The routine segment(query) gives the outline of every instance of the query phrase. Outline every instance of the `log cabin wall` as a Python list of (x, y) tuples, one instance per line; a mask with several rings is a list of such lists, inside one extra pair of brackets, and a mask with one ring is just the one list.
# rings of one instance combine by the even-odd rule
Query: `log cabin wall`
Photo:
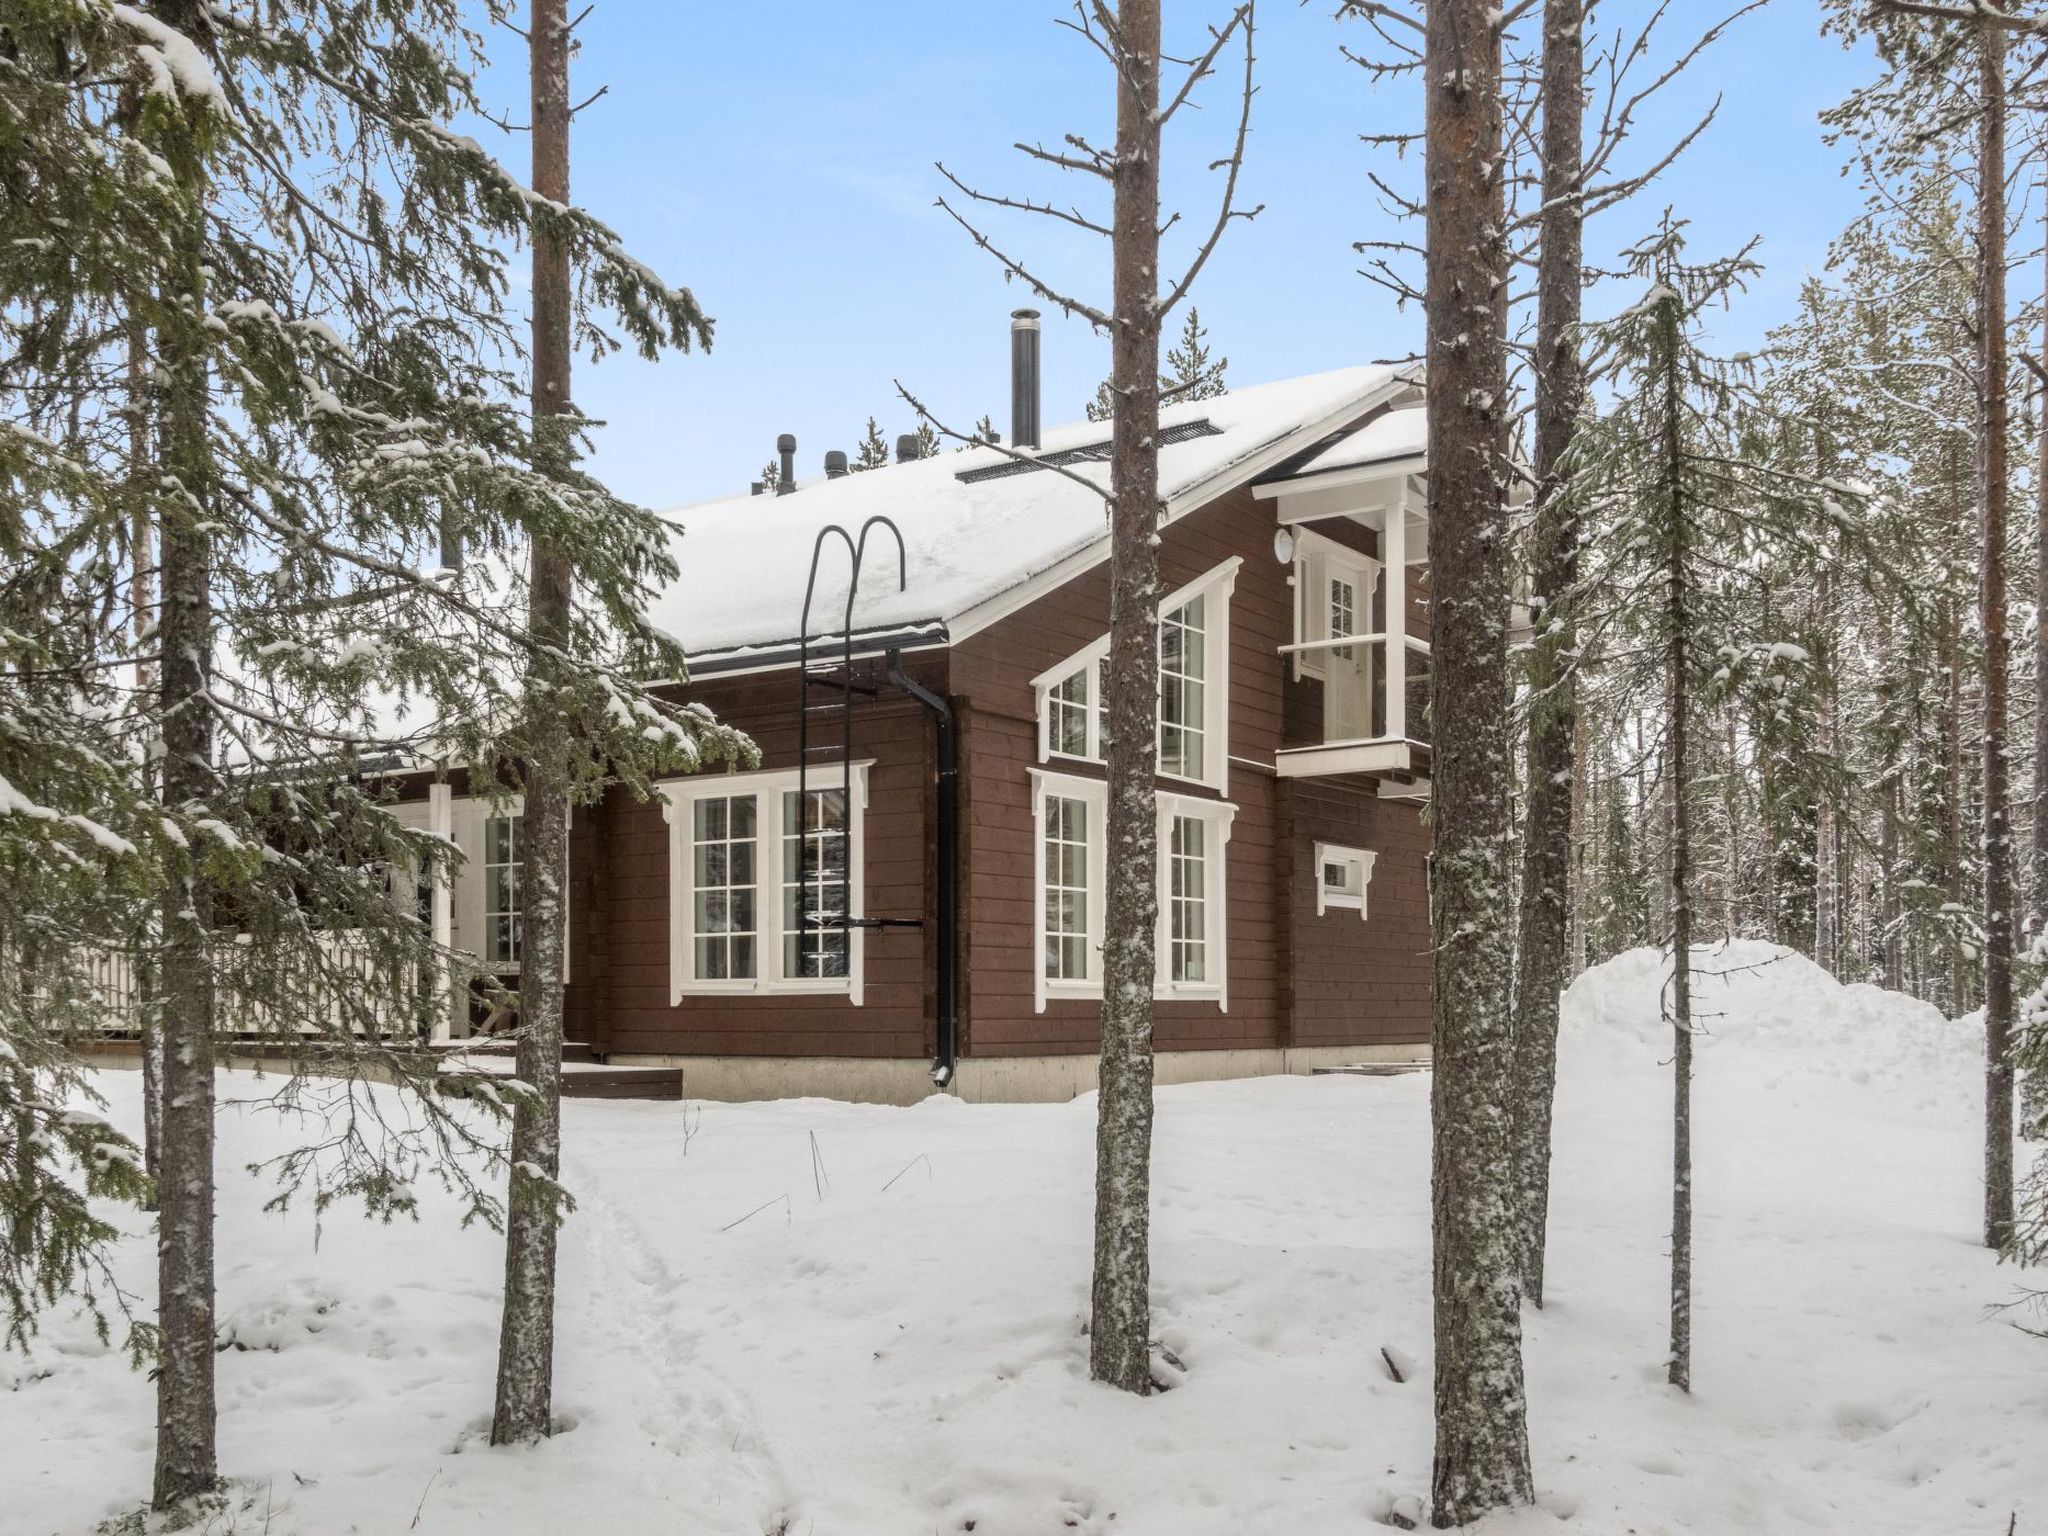
[[(1167, 592), (1195, 580), (1235, 556), (1242, 560), (1230, 599), (1228, 799), (1239, 808), (1225, 853), (1227, 1003), (1162, 998), (1156, 1007), (1155, 1042), (1161, 1050), (1274, 1049), (1297, 1045), (1421, 1044), (1429, 1040), (1425, 835), (1414, 807), (1378, 800), (1369, 786), (1306, 790), (1273, 774), (1274, 752), (1283, 744), (1286, 667), (1278, 648), (1294, 639), (1292, 571), (1273, 558), (1274, 513), (1246, 489), (1176, 520), (1161, 536), (1161, 583)], [(1039, 917), (1034, 908), (1036, 847), (1030, 772), (1038, 763), (1037, 699), (1031, 681), (1107, 632), (1108, 573), (1106, 564), (1081, 575), (954, 647), (953, 686), (962, 717), (965, 924), (963, 1055), (976, 1058), (1084, 1054), (1098, 1047), (1099, 1003), (1053, 997), (1038, 1009), (1035, 967), (1041, 963)], [(1354, 912), (1314, 916), (1313, 842), (1318, 838), (1379, 851), (1368, 922)], [(1060, 760), (1058, 772), (1099, 777), (1100, 766)], [(1197, 799), (1211, 792), (1163, 779), (1162, 787)]]
[[(879, 697), (855, 699), (854, 759), (872, 760), (864, 818), (865, 912), (871, 916), (920, 918), (927, 927), (869, 930), (865, 935), (863, 1002), (835, 993), (692, 994), (672, 1003), (670, 960), (669, 826), (660, 800), (639, 801), (615, 789), (593, 819), (589, 879), (604, 906), (604, 937), (590, 936), (587, 992), (595, 998), (591, 1040), (600, 1051), (632, 1054), (927, 1059), (935, 1048), (936, 958), (925, 937), (932, 925), (936, 828), (934, 729), (924, 708), (886, 686), (879, 661), (856, 662), (856, 675), (880, 688)], [(685, 695), (756, 741), (764, 770), (793, 769), (798, 763), (794, 672), (785, 671), (694, 682)], [(948, 690), (946, 661), (940, 652), (905, 657), (905, 671), (942, 696)], [(762, 900), (771, 900), (781, 852), (761, 847)], [(838, 717), (817, 716), (813, 740), (838, 741)], [(820, 788), (837, 784), (837, 769), (814, 766)]]

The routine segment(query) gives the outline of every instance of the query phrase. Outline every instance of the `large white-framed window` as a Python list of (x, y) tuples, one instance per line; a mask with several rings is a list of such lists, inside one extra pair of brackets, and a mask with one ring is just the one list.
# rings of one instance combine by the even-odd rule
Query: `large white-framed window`
[(672, 1004), (690, 995), (729, 993), (840, 993), (857, 1005), (863, 1001), (864, 930), (835, 921), (864, 916), (864, 828), (869, 762), (853, 764), (850, 803), (837, 764), (812, 771), (802, 806), (794, 769), (668, 780), (658, 785), (670, 829), (670, 939)]
[(1035, 1004), (1041, 1012), (1050, 997), (1100, 997), (1106, 857), (1106, 788), (1105, 781), (1034, 770), (1031, 776), (1034, 813)]
[(690, 946), (685, 963), (690, 980), (701, 984), (750, 983), (759, 978), (761, 921), (759, 795), (753, 792), (699, 795), (691, 803), (688, 871), (690, 892)]
[[(1107, 795), (1104, 780), (1033, 769), (1034, 879), (1034, 1002), (1040, 1012), (1052, 998), (1101, 998), (1107, 874)], [(1220, 800), (1162, 792), (1157, 796), (1159, 925), (1155, 937), (1157, 997), (1208, 999), (1227, 1009), (1225, 853), (1237, 807)]]
[[(1160, 697), (1157, 712), (1158, 772), (1227, 793), (1228, 757), (1229, 600), (1242, 559), (1234, 557), (1161, 599), (1159, 610)], [(1106, 755), (1108, 636), (1104, 636), (1033, 679), (1037, 708), (1040, 762), (1068, 759), (1102, 762)]]

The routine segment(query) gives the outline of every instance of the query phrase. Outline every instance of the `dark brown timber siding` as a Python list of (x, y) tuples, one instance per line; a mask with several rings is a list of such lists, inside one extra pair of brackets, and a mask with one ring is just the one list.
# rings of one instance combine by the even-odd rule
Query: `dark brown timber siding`
[[(1428, 1039), (1427, 911), (1423, 885), (1426, 836), (1414, 807), (1377, 800), (1366, 782), (1335, 788), (1276, 780), (1271, 764), (1282, 741), (1285, 667), (1278, 648), (1294, 639), (1292, 573), (1272, 556), (1275, 508), (1244, 490), (1175, 521), (1161, 537), (1161, 586), (1169, 592), (1241, 556), (1230, 603), (1229, 798), (1238, 808), (1226, 854), (1227, 1012), (1212, 1001), (1160, 1000), (1155, 1042), (1167, 1050), (1418, 1043)], [(1097, 1047), (1099, 1004), (1056, 998), (1035, 1011), (1035, 967), (1040, 963), (1030, 771), (1037, 763), (1036, 699), (1030, 681), (1107, 632), (1108, 569), (1099, 565), (961, 643), (953, 651), (953, 686), (963, 714), (966, 928), (964, 1054), (987, 1057), (1090, 1052)], [(1378, 850), (1368, 923), (1353, 911), (1315, 918), (1311, 844), (1317, 839)], [(1063, 760), (1047, 766), (1064, 773), (1100, 772)], [(1175, 781), (1161, 782), (1179, 794), (1207, 794)]]
[[(872, 760), (865, 820), (865, 910), (869, 916), (922, 918), (928, 926), (867, 931), (863, 1004), (837, 994), (690, 995), (672, 1006), (669, 947), (669, 829), (660, 801), (639, 802), (617, 791), (602, 806), (593, 851), (597, 883), (604, 887), (606, 934), (592, 941), (590, 990), (605, 999), (605, 1020), (594, 1043), (611, 1052), (770, 1056), (925, 1057), (931, 1053), (936, 979), (925, 936), (935, 915), (930, 906), (935, 826), (933, 727), (924, 709), (881, 683), (879, 663), (855, 663), (865, 681), (879, 686), (879, 697), (855, 700), (854, 759)], [(784, 672), (693, 683), (687, 696), (753, 737), (762, 750), (762, 769), (792, 769), (797, 763), (795, 679)], [(912, 655), (905, 668), (937, 693), (947, 689), (943, 658)], [(837, 715), (816, 717), (814, 740), (838, 741)], [(817, 770), (820, 786), (837, 785), (837, 767)], [(769, 862), (780, 850), (763, 850), (764, 895)]]

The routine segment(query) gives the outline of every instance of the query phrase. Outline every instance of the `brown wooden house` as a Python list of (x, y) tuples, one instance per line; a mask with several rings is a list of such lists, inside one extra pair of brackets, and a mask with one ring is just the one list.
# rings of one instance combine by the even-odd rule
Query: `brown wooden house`
[[(1019, 312), (1016, 458), (989, 446), (919, 458), (907, 439), (893, 465), (796, 483), (788, 438), (780, 490), (682, 511), (681, 576), (653, 615), (691, 654), (691, 680), (678, 689), (760, 744), (762, 768), (668, 780), (648, 803), (618, 792), (575, 819), (570, 876), (569, 1034), (613, 1063), (682, 1065), (693, 1097), (773, 1097), (808, 1093), (905, 1102), (943, 1086), (971, 1098), (1064, 1098), (1093, 1086), (1105, 869), (1101, 668), (1109, 621), (1105, 514), (1107, 424), (1035, 431), (1036, 319)], [(1429, 1038), (1425, 701), (1428, 658), (1420, 393), (1409, 375), (1360, 367), (1169, 406), (1163, 415), (1158, 1046), (1162, 1082), (1421, 1058)], [(516, 819), (437, 783), (407, 813), (455, 839), (469, 857), (453, 887), (432, 894), (440, 935), (513, 976), (518, 957)]]

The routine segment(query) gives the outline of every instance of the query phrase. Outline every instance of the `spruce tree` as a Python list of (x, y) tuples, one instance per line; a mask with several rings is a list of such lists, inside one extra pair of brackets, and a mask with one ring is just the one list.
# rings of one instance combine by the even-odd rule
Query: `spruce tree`
[[(105, 963), (150, 977), (136, 1008), (158, 1020), (164, 1044), (156, 1504), (168, 1508), (215, 1486), (211, 1245), (213, 1046), (223, 1032), (267, 1036), (294, 1059), (276, 1101), (331, 1110), (325, 1134), (279, 1160), (280, 1198), (359, 1199), (383, 1214), (411, 1211), (419, 1177), (444, 1177), (489, 1221), (502, 1209), (470, 1153), (497, 1150), (472, 1116), (451, 1114), (413, 1040), (433, 1029), (472, 961), (437, 949), (419, 922), (410, 875), (446, 878), (453, 851), (399, 823), (370, 767), (395, 760), (469, 770), (479, 787), (557, 743), (522, 727), (520, 677), (541, 654), (575, 725), (576, 753), (634, 788), (732, 742), (701, 716), (663, 706), (636, 679), (679, 675), (680, 656), (640, 618), (650, 589), (674, 576), (665, 525), (537, 454), (518, 386), (504, 271), (508, 248), (540, 231), (571, 253), (578, 341), (602, 352), (627, 340), (642, 352), (709, 339), (695, 301), (630, 259), (602, 223), (532, 193), (448, 123), (475, 110), (476, 43), (457, 4), (277, 4), (261, 21), (187, 1), (116, 10), (59, 0), (10, 18), (0, 122), (8, 147), (0, 269), (10, 410), (1, 461), (62, 612), (127, 561), (135, 527), (160, 541), (150, 657), (90, 728), (112, 740), (102, 816), (85, 804), (90, 775), (54, 798), (34, 773), (39, 806), (105, 824), (134, 845), (138, 871), (100, 884), (130, 897), (119, 921), (72, 924), (77, 941), (39, 947), (43, 983), (105, 1003)], [(571, 552), (580, 575), (580, 605), (544, 647), (526, 632), (524, 552), (535, 538)], [(87, 723), (28, 713), (16, 762), (89, 761)], [(137, 326), (153, 343), (144, 435), (126, 431), (125, 353)], [(376, 1113), (382, 1081), (420, 1089), (411, 1117)], [(104, 650), (134, 600), (100, 604), (93, 641)], [(450, 536), (475, 554), (461, 574), (439, 568)], [(124, 804), (146, 836), (118, 831)]]
[(850, 467), (855, 472), (885, 467), (890, 461), (890, 448), (881, 431), (876, 418), (872, 415), (867, 419), (866, 428)]
[(1698, 727), (1750, 673), (1787, 654), (1807, 658), (1806, 648), (1754, 628), (1759, 585), (1790, 563), (1814, 572), (1828, 566), (1889, 586), (1864, 518), (1868, 491), (1824, 473), (1805, 432), (1787, 430), (1756, 391), (1754, 361), (1716, 359), (1699, 342), (1702, 313), (1725, 301), (1757, 271), (1747, 254), (1695, 265), (1684, 260), (1682, 226), (1668, 220), (1657, 236), (1630, 253), (1630, 271), (1648, 287), (1643, 299), (1597, 331), (1590, 344), (1612, 360), (1612, 409), (1585, 429), (1569, 457), (1575, 489), (1598, 528), (1578, 596), (1581, 613), (1613, 638), (1606, 685), (1651, 711), (1657, 728), (1666, 828), (1664, 929), (1673, 959), (1667, 1006), (1673, 1034), (1674, 1118), (1668, 1381), (1690, 1391), (1692, 1376), (1692, 1053), (1696, 1022), (1691, 1008), (1698, 910), (1696, 819), (1701, 781)]

